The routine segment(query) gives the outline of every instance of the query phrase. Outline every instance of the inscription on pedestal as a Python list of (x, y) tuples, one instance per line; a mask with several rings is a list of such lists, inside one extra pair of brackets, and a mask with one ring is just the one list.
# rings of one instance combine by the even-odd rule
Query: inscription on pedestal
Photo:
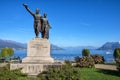
[(47, 46), (43, 46), (43, 44), (33, 44), (33, 46), (32, 44), (30, 48), (41, 50), (41, 49), (48, 48)]
[(48, 40), (46, 39), (45, 39), (36, 38), (32, 40), (28, 43), (27, 56), (34, 57), (39, 57), (37, 56), (43, 57), (47, 57), (45, 56), (49, 57), (50, 55), (50, 44)]

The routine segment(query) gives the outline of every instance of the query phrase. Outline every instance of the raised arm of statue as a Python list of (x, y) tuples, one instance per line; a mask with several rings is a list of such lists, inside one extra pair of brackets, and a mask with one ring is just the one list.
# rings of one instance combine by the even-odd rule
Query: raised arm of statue
[(23, 5), (30, 14), (34, 16), (34, 12), (33, 12), (29, 9), (27, 4), (23, 4)]

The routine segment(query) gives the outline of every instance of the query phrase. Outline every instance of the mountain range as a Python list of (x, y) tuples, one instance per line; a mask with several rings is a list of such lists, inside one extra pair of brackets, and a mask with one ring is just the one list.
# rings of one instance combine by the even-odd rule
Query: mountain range
[[(20, 49), (27, 49), (27, 43), (22, 43), (10, 40), (6, 40), (0, 39), (0, 48), (11, 47), (9, 48)], [(59, 50), (64, 49), (55, 45), (51, 44), (51, 49), (55, 50)]]
[(72, 49), (76, 50), (83, 49), (97, 49), (97, 47), (89, 46), (77, 46), (75, 47), (64, 47), (64, 49)]
[(60, 47), (53, 44), (51, 44), (51, 49), (54, 50), (64, 50), (64, 49)]
[(116, 48), (120, 48), (120, 42), (106, 42), (104, 45), (97, 49), (102, 50), (114, 50)]
[(0, 39), (0, 48), (11, 47), (11, 48), (20, 49), (25, 49), (26, 48), (26, 44), (24, 43), (22, 43), (10, 40), (6, 40)]
[[(10, 47), (16, 49), (27, 49), (27, 43), (22, 43), (10, 40), (6, 40), (0, 39), (0, 48)], [(104, 44), (99, 48), (98, 49), (99, 50), (114, 50), (116, 48), (120, 48), (120, 41), (118, 42), (107, 42)], [(96, 47), (90, 46), (84, 46), (70, 47), (64, 47), (62, 48), (53, 44), (51, 44), (51, 49), (54, 50), (58, 50), (71, 49), (81, 49), (85, 48), (90, 49), (97, 49)]]

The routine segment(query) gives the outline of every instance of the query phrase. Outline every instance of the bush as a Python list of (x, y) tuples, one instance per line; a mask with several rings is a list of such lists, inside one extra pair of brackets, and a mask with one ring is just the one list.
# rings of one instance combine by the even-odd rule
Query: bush
[(118, 62), (120, 58), (120, 48), (116, 48), (114, 51), (113, 57), (114, 56), (116, 62)]
[[(20, 80), (19, 78), (21, 78), (25, 80), (27, 80), (27, 77), (26, 77), (27, 75), (21, 73), (21, 69), (16, 69), (16, 70), (10, 70), (10, 68), (9, 67), (10, 65), (8, 65), (4, 67), (0, 67), (0, 80)], [(26, 79), (25, 79), (26, 78)]]
[(38, 75), (39, 79), (42, 80), (81, 80), (80, 76), (81, 78), (80, 74), (81, 75), (79, 70), (77, 70), (79, 69), (71, 66), (65, 65), (63, 65), (61, 69), (53, 68), (49, 69), (49, 70)]
[(104, 57), (98, 54), (95, 54), (90, 56), (94, 59), (94, 63), (97, 64), (104, 63)]
[(117, 68), (117, 69), (120, 73), (120, 63), (118, 63)]
[(115, 60), (117, 64), (117, 68), (120, 72), (120, 48), (117, 48), (114, 50), (114, 54), (113, 55)]
[(80, 62), (80, 57), (78, 55), (76, 58), (75, 56), (75, 61), (76, 63)]
[(114, 58), (120, 58), (120, 48), (116, 48), (114, 51)]
[(83, 49), (82, 52), (82, 56), (90, 56), (90, 50), (88, 49)]
[(79, 67), (84, 67), (89, 68), (94, 67), (94, 61), (92, 57), (82, 56), (84, 57), (79, 58), (80, 62), (79, 63), (78, 62), (76, 66)]
[(66, 60), (64, 61), (66, 66), (72, 66), (72, 62), (68, 60)]
[(4, 48), (1, 50), (0, 57), (1, 58), (5, 58), (10, 57), (14, 54), (14, 50), (11, 48)]

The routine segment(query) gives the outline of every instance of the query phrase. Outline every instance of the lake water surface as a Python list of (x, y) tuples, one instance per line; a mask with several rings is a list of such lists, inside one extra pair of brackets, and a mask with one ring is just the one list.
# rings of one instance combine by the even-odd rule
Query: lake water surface
[[(51, 56), (55, 59), (64, 61), (62, 60), (69, 60), (73, 61), (76, 56), (82, 56), (82, 49), (68, 49), (64, 50), (51, 50)], [(96, 50), (92, 49), (90, 50), (91, 54), (99, 54), (103, 56), (104, 56), (105, 60), (105, 62), (114, 62), (113, 55), (113, 51), (100, 50)], [(26, 57), (27, 53), (27, 51), (25, 50), (15, 50), (14, 55), (15, 57), (19, 57), (18, 56), (22, 59), (22, 58)]]

